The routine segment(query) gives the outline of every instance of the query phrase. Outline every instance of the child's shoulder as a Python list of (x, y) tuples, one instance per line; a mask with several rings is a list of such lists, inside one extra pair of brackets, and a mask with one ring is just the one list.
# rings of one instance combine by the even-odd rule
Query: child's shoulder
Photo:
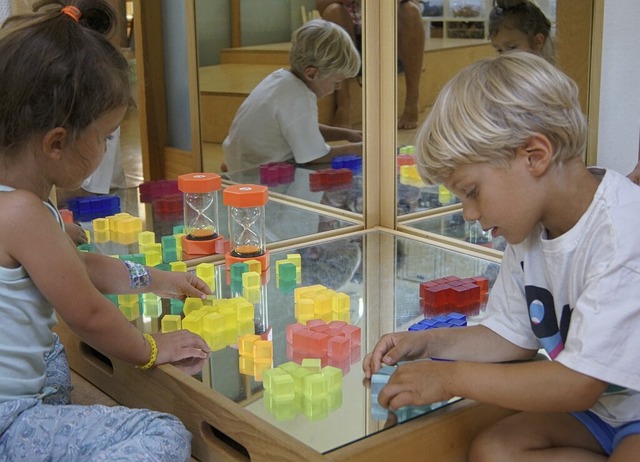
[(41, 199), (37, 197), (34, 193), (23, 189), (14, 189), (3, 187), (0, 190), (0, 208), (3, 212), (3, 221), (17, 220), (21, 220), (27, 217), (36, 218), (39, 212), (46, 210)]

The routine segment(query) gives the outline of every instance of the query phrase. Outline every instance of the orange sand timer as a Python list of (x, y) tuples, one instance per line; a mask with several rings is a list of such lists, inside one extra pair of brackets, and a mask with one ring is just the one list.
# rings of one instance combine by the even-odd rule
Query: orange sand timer
[(259, 260), (263, 271), (268, 267), (269, 263), (268, 253), (265, 240), (265, 205), (268, 200), (268, 187), (260, 185), (243, 184), (226, 187), (223, 192), (223, 202), (228, 208), (229, 235), (230, 249), (226, 256), (226, 264), (228, 269), (234, 263), (249, 259)]
[(214, 173), (193, 173), (178, 176), (178, 189), (183, 192), (184, 234), (182, 241), (183, 252), (193, 255), (210, 255), (215, 253), (215, 242), (221, 238), (218, 234), (218, 199), (217, 192), (221, 187), (221, 177)]

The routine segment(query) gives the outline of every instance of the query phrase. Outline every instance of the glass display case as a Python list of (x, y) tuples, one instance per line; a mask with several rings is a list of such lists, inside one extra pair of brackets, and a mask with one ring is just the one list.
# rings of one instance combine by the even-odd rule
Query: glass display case
[[(453, 406), (462, 406), (462, 402), (443, 403), (392, 416), (382, 413), (364, 379), (362, 360), (384, 332), (407, 330), (422, 320), (445, 314), (430, 312), (421, 297), (420, 284), (445, 277), (486, 278), (490, 288), (497, 273), (498, 259), (477, 256), (438, 246), (391, 232), (367, 231), (321, 241), (302, 244), (270, 252), (270, 266), (252, 300), (254, 311), (251, 334), (272, 344), (272, 361), (267, 369), (301, 363), (308, 358), (320, 358), (321, 367), (332, 366), (342, 370), (342, 385), (317, 403), (297, 396), (295, 406), (283, 409), (265, 389), (266, 372), (247, 367), (240, 336), (213, 351), (203, 371), (197, 377), (189, 377), (171, 366), (163, 366), (128, 383), (126, 393), (122, 389), (122, 379), (115, 380), (122, 370), (136, 375), (141, 371), (105, 358), (83, 345), (69, 353), (73, 367), (117, 399), (127, 404), (127, 393), (138, 387), (156, 387), (152, 383), (162, 375), (162, 388), (177, 379), (183, 393), (166, 402), (151, 388), (143, 404), (177, 414), (194, 434), (194, 455), (202, 460), (217, 460), (218, 445), (230, 445), (243, 456), (239, 460), (338, 460), (363, 441), (375, 442), (396, 428), (410, 428), (424, 414), (441, 415)], [(360, 345), (351, 340), (348, 357), (315, 355), (299, 348), (292, 326), (302, 324), (298, 305), (305, 292), (319, 287), (348, 299), (342, 318), (322, 318), (328, 325), (333, 321), (357, 331)], [(223, 264), (215, 267), (215, 290), (213, 305), (245, 295), (243, 283), (237, 286)], [(164, 317), (174, 312), (166, 301), (157, 315), (139, 317), (132, 322), (141, 330), (148, 333), (161, 331)], [(281, 262), (299, 255), (301, 271), (294, 287), (284, 285), (276, 270)], [(476, 323), (483, 313), (483, 303), (458, 307), (469, 325)], [(489, 411), (477, 422), (494, 415)], [(269, 440), (268, 448), (259, 445)], [(285, 452), (289, 457), (276, 458)]]

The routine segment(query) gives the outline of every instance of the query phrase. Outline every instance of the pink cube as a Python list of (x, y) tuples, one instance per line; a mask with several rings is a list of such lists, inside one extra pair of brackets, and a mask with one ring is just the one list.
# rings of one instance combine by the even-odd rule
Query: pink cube
[(351, 345), (361, 345), (361, 328), (353, 325), (347, 325), (342, 328), (343, 335), (350, 337), (351, 341)]
[(309, 346), (308, 345), (308, 338), (311, 333), (308, 329), (299, 329), (292, 332), (292, 345), (295, 351), (304, 352), (308, 351)]
[(305, 329), (304, 325), (300, 323), (294, 323), (286, 326), (286, 340), (289, 344), (293, 342), (293, 332), (294, 332), (300, 329)]
[(350, 358), (351, 344), (350, 337), (342, 336), (333, 337), (328, 340), (327, 353), (329, 357), (338, 358), (344, 358), (346, 357)]
[(326, 355), (329, 338), (329, 336), (325, 334), (317, 332), (310, 331), (307, 337), (307, 352), (312, 354), (316, 357), (320, 357)]

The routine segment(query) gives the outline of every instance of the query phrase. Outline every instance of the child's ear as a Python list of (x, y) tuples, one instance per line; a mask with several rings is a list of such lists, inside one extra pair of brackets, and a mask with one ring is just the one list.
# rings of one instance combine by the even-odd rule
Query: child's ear
[(539, 133), (535, 133), (528, 139), (521, 152), (526, 158), (526, 165), (529, 172), (536, 176), (542, 176), (549, 168), (553, 162), (553, 155), (554, 151), (553, 146), (549, 139), (546, 136)]
[(310, 81), (314, 80), (318, 75), (320, 71), (315, 67), (313, 66), (309, 66), (305, 68), (303, 73), (306, 79)]
[(539, 33), (534, 36), (533, 41), (533, 47), (535, 51), (540, 51), (543, 47), (546, 40), (544, 34), (540, 33)]
[(42, 140), (42, 144), (43, 152), (49, 157), (53, 159), (61, 159), (64, 148), (68, 145), (69, 140), (69, 133), (65, 128), (57, 127), (47, 131)]

